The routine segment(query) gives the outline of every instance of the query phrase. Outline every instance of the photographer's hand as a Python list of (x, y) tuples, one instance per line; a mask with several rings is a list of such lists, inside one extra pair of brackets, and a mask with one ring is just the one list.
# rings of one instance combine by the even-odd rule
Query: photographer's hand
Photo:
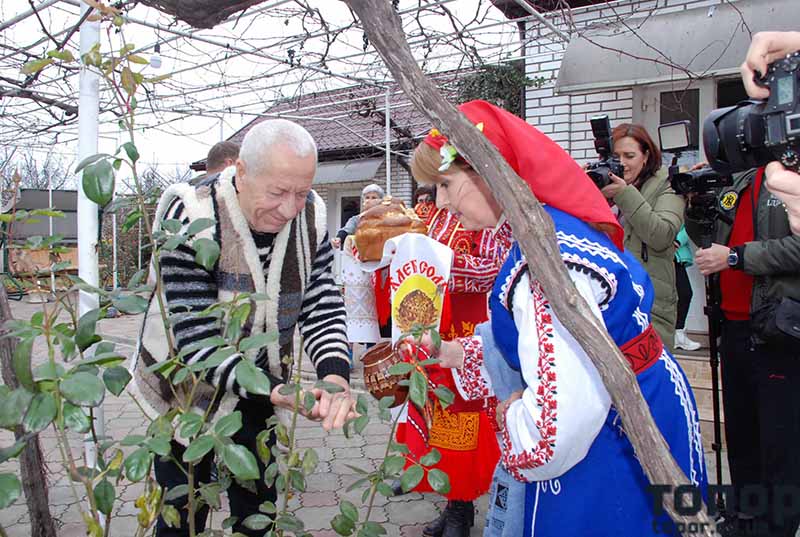
[(790, 226), (793, 233), (800, 234), (800, 174), (791, 171), (786, 169), (778, 162), (772, 162), (766, 168), (766, 187), (779, 198), (785, 205), (789, 219)]
[(616, 197), (627, 185), (625, 180), (613, 174), (609, 174), (611, 182), (602, 189), (601, 188), (601, 193), (608, 199), (612, 199)]
[(730, 268), (728, 264), (728, 258), (730, 251), (729, 247), (715, 243), (708, 248), (702, 249), (698, 249), (695, 254), (695, 262), (702, 275), (707, 276)]
[(800, 49), (800, 32), (760, 32), (754, 35), (745, 60), (740, 68), (745, 89), (750, 97), (758, 99), (765, 99), (769, 97), (769, 90), (756, 84), (754, 78), (757, 72), (763, 76), (767, 71), (768, 65), (783, 57)]

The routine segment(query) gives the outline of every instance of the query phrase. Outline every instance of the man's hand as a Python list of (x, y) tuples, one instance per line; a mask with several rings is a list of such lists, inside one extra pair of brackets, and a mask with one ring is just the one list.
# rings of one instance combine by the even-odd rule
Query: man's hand
[(769, 95), (769, 90), (755, 84), (754, 77), (757, 71), (763, 76), (767, 71), (768, 65), (781, 58), (800, 49), (800, 32), (760, 32), (754, 35), (744, 63), (740, 67), (742, 77), (745, 88), (750, 97), (758, 99), (766, 99)]
[(601, 193), (608, 199), (613, 200), (627, 185), (625, 180), (615, 175), (610, 173), (609, 175), (611, 182), (603, 188), (601, 189)]
[[(334, 428), (341, 428), (346, 422), (359, 416), (354, 410), (355, 401), (350, 394), (349, 385), (345, 379), (337, 375), (328, 375), (323, 380), (341, 386), (344, 391), (332, 394), (320, 388), (314, 388), (309, 392), (314, 395), (316, 402), (310, 410), (306, 410), (304, 403), (304, 393), (301, 392), (299, 413), (309, 419), (322, 422), (323, 427), (327, 432)], [(279, 384), (272, 389), (270, 397), (273, 406), (293, 411), (295, 406), (296, 397), (294, 393), (283, 395), (279, 393), (284, 384)]]
[(332, 245), (335, 249), (339, 249), (341, 245), (341, 241), (338, 237), (334, 237), (331, 241)]
[(707, 276), (730, 268), (728, 264), (728, 257), (730, 252), (730, 248), (719, 244), (713, 243), (709, 248), (703, 249), (698, 249), (695, 254), (695, 262), (702, 275)]
[(778, 162), (772, 162), (766, 168), (766, 186), (772, 192), (785, 204), (792, 232), (796, 234), (800, 234), (800, 174), (787, 170)]
[(330, 393), (320, 388), (313, 388), (312, 392), (316, 397), (318, 402), (313, 408), (311, 414), (311, 418), (322, 422), (323, 429), (327, 431), (337, 428), (343, 427), (346, 422), (359, 416), (354, 410), (356, 401), (351, 395), (349, 383), (343, 377), (336, 375), (328, 375), (321, 380), (336, 384), (342, 387), (344, 391), (335, 393)]

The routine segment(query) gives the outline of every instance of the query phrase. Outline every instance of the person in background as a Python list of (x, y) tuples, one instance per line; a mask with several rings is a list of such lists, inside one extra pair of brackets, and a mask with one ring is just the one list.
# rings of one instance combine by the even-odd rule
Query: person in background
[[(383, 198), (385, 194), (383, 188), (376, 184), (370, 184), (363, 188), (361, 195), (360, 212), (362, 213), (378, 204)], [(360, 214), (349, 218), (343, 227), (339, 229), (335, 237), (332, 242), (335, 248), (342, 248), (346, 237), (355, 233), (359, 220)]]
[[(768, 65), (779, 59), (800, 49), (800, 32), (759, 32), (754, 35), (745, 60), (741, 67), (742, 78), (746, 91), (751, 98), (760, 99), (768, 99), (770, 90), (755, 83), (756, 73), (762, 74), (766, 73)], [(769, 164), (766, 169), (766, 186), (772, 192), (785, 204), (791, 228), (794, 234), (800, 233), (800, 174), (784, 168), (778, 161)]]
[(602, 194), (614, 204), (619, 212), (618, 216), (625, 232), (624, 249), (632, 253), (643, 266), (652, 280), (655, 293), (655, 300), (651, 312), (652, 323), (665, 345), (672, 351), (677, 315), (677, 295), (674, 262), (674, 240), (683, 224), (685, 200), (675, 193), (670, 186), (667, 172), (662, 166), (661, 152), (643, 126), (634, 124), (619, 124), (612, 132), (614, 152), (619, 158), (624, 168), (624, 178), (611, 174), (611, 183), (601, 190)]
[[(407, 420), (398, 425), (397, 440), (408, 445), (413, 459), (418, 460), (435, 447), (441, 453), (441, 460), (434, 466), (449, 476), (451, 489), (445, 496), (448, 500), (446, 507), (436, 519), (423, 528), (423, 537), (467, 537), (474, 522), (474, 501), (488, 491), (499, 456), (499, 451), (491, 418), (483, 401), (456, 412), (443, 409), (433, 395), (435, 403), (431, 426), (429, 430), (425, 420), (414, 405), (409, 406)], [(428, 227), (428, 236), (452, 249), (454, 257), (448, 289), (445, 297), (440, 330), (441, 339), (448, 341), (461, 337), (473, 336), (476, 326), (488, 320), (488, 292), (492, 289), (499, 267), (494, 254), (496, 250), (491, 230), (469, 231), (448, 209), (435, 207), (436, 188), (430, 184), (418, 188), (415, 194), (415, 211)], [(430, 381), (437, 386), (445, 386), (453, 392), (457, 389), (449, 372), (435, 365), (427, 367)], [(426, 480), (422, 480), (414, 490), (418, 492), (434, 492)]]
[(235, 165), (239, 155), (240, 146), (232, 141), (223, 141), (215, 144), (208, 152), (206, 162), (206, 175), (209, 176), (219, 173), (228, 167)]
[(683, 226), (675, 239), (675, 260), (676, 286), (678, 295), (677, 318), (674, 342), (674, 347), (690, 351), (700, 350), (701, 344), (690, 339), (685, 333), (685, 324), (693, 295), (691, 283), (686, 269), (693, 264), (694, 260), (689, 238)]

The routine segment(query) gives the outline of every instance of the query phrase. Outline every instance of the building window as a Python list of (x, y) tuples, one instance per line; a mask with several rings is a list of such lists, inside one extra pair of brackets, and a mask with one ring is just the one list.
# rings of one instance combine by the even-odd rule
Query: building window
[(660, 124), (670, 123), (687, 120), (690, 121), (690, 148), (697, 149), (700, 136), (699, 100), (700, 94), (699, 88), (677, 91), (668, 91), (660, 93)]
[(717, 108), (733, 106), (744, 100), (749, 98), (746, 92), (740, 77), (729, 79), (719, 80), (717, 84), (716, 104)]

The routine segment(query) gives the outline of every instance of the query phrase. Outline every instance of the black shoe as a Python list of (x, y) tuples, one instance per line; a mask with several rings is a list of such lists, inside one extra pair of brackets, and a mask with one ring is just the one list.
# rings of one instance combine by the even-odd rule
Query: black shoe
[(401, 481), (398, 479), (394, 479), (390, 485), (394, 496), (400, 496), (406, 494), (406, 493), (402, 488)]
[(450, 502), (449, 501), (446, 507), (437, 518), (424, 527), (422, 533), (423, 537), (442, 537), (443, 532), (446, 524)]
[(446, 510), (447, 515), (444, 529), (441, 535), (443, 537), (469, 537), (470, 529), (474, 523), (474, 507), (473, 502), (455, 501), (450, 501)]

